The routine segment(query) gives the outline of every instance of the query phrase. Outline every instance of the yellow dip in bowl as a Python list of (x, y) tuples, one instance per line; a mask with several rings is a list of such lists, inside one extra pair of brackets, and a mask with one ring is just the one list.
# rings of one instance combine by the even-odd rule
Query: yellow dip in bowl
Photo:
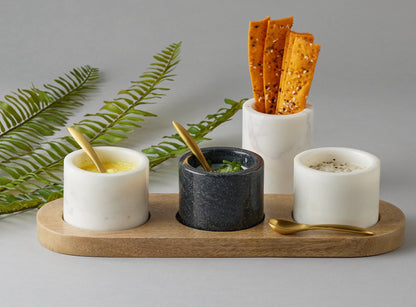
[[(118, 173), (128, 171), (133, 169), (137, 167), (138, 166), (132, 163), (120, 161), (116, 162), (110, 161), (108, 161), (103, 163), (104, 168), (107, 170), (107, 173)], [(99, 172), (95, 165), (93, 164), (88, 164), (84, 165), (81, 165), (80, 168), (87, 171), (94, 172)]]

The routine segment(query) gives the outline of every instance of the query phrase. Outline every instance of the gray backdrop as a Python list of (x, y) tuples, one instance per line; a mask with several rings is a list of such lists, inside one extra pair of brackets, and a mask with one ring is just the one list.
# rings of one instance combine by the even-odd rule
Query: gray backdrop
[[(251, 96), (247, 59), (247, 38), (248, 22), (270, 16), (275, 19), (294, 15), (294, 31), (314, 33), (315, 41), (322, 45), (310, 97), (315, 109), (314, 147), (327, 146), (347, 146), (369, 151), (381, 159), (381, 198), (393, 203), (403, 210), (407, 218), (405, 245), (393, 252), (375, 257), (351, 259), (250, 258), (246, 259), (119, 259), (74, 257), (51, 252), (37, 242), (35, 210), (0, 219), (0, 267), (1, 306), (263, 306), (270, 303), (279, 306), (390, 306), (394, 304), (410, 306), (415, 297), (416, 277), (416, 209), (414, 205), (416, 176), (415, 101), (415, 72), (416, 22), (414, 1), (306, 1), (219, 1), (104, 1), (0, 0), (0, 97), (18, 88), (28, 88), (33, 84), (41, 86), (77, 66), (89, 64), (100, 69), (102, 77), (99, 87), (75, 113), (69, 123), (77, 122), (84, 113), (96, 111), (103, 101), (113, 98), (141, 74), (152, 60), (153, 55), (172, 42), (183, 41), (181, 60), (174, 83), (168, 84), (172, 89), (160, 103), (146, 109), (157, 113), (160, 117), (151, 119), (122, 145), (140, 149), (160, 141), (162, 136), (173, 133), (171, 119), (186, 124), (196, 122), (223, 106), (223, 98), (239, 99)], [(176, 160), (170, 160), (151, 175), (151, 192), (178, 192)], [(241, 113), (232, 120), (218, 128), (203, 145), (241, 145)]]

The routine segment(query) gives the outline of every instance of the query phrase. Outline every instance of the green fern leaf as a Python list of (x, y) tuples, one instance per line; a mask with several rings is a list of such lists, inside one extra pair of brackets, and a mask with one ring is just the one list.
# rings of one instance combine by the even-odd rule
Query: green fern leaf
[[(152, 63), (138, 81), (133, 81), (130, 88), (120, 91), (118, 97), (111, 101), (106, 101), (100, 111), (95, 114), (87, 114), (84, 120), (74, 126), (88, 136), (94, 145), (109, 144), (122, 140), (136, 127), (141, 127), (137, 123), (143, 121), (145, 117), (157, 115), (136, 108), (142, 105), (152, 103), (164, 96), (168, 88), (160, 86), (163, 82), (172, 81), (174, 76), (173, 71), (179, 61), (180, 43), (170, 45), (155, 56), (156, 63)], [(40, 206), (46, 202), (63, 196), (63, 190), (61, 176), (63, 157), (79, 147), (71, 137), (64, 137), (53, 141), (47, 142), (29, 152), (0, 164), (0, 208), (0, 215), (19, 211)], [(82, 70), (73, 72), (55, 80), (56, 84), (45, 86), (46, 92), (34, 89), (29, 92), (22, 90), (7, 101), (13, 101), (13, 107), (8, 103), (0, 103), (0, 111), (12, 109), (9, 116), (0, 122), (0, 127), (7, 128), (19, 123), (24, 118), (30, 117), (37, 109), (32, 105), (26, 106), (27, 99), (53, 99), (62, 95), (62, 103), (68, 98), (71, 102), (71, 96), (64, 97), (66, 92), (77, 84), (77, 77), (82, 76)], [(222, 123), (230, 119), (241, 107), (244, 101), (237, 102), (226, 99), (225, 103), (230, 107), (220, 109), (217, 113), (208, 115), (204, 120), (196, 124), (190, 124), (189, 127), (195, 140), (199, 142), (208, 139), (204, 136)], [(152, 168), (164, 161), (187, 151), (187, 147), (178, 135), (170, 135), (157, 145), (143, 150), (148, 153)], [(0, 137), (0, 147), (4, 145), (4, 151), (9, 146), (26, 148), (23, 142), (28, 142), (26, 146), (32, 146), (38, 141), (39, 132), (26, 125), (19, 138), (12, 139), (9, 143), (3, 144)], [(59, 122), (52, 121), (40, 127), (43, 133), (49, 133), (54, 126), (64, 125)], [(53, 112), (43, 116), (50, 119), (54, 117)], [(92, 84), (86, 84), (85, 89), (91, 88)], [(79, 97), (83, 95), (79, 90)], [(30, 143), (33, 137), (35, 142)], [(55, 110), (54, 105), (50, 109)]]
[[(240, 110), (247, 99), (243, 99), (238, 102), (229, 99), (225, 99), (226, 104), (231, 106), (228, 108), (221, 108), (215, 113), (206, 116), (206, 119), (197, 124), (188, 124), (189, 128), (187, 129), (197, 143), (208, 140), (205, 136), (221, 124), (231, 119), (234, 114)], [(142, 150), (148, 156), (150, 163), (150, 167), (152, 168), (161, 163), (171, 158), (173, 158), (184, 153), (189, 150), (187, 146), (178, 134), (174, 134), (163, 138), (170, 139), (177, 142), (167, 141), (163, 141), (158, 144)]]
[(45, 136), (51, 136), (62, 126), (66, 123), (71, 110), (80, 105), (80, 98), (84, 97), (87, 90), (94, 89), (98, 78), (98, 69), (85, 66), (80, 68), (75, 69), (68, 74), (55, 80), (56, 84), (48, 84), (44, 85), (44, 90), (33, 88), (29, 90), (25, 89), (19, 89), (11, 95), (5, 95), (4, 101), (0, 101), (0, 146), (0, 163), (4, 163), (21, 155), (30, 152), (39, 145)]
[[(16, 195), (11, 195), (7, 193), (0, 193), (0, 215), (38, 207), (47, 202), (59, 198), (63, 196), (63, 188), (61, 182), (57, 181), (55, 183), (48, 186), (41, 187), (34, 189), (29, 193), (25, 192), (21, 192)], [(172, 140), (165, 140), (156, 145), (142, 150), (147, 154), (152, 168), (169, 159), (177, 156), (189, 150), (177, 133), (163, 138)], [(210, 118), (213, 120), (204, 120), (197, 124), (191, 124), (187, 126), (196, 125), (202, 127), (197, 133), (193, 134), (194, 139), (199, 143), (204, 140), (209, 140), (204, 136), (221, 124), (231, 119), (235, 113), (239, 111), (246, 99), (237, 102), (226, 98), (226, 103), (231, 107), (219, 109), (217, 113), (206, 116), (206, 119)], [(10, 183), (8, 178), (1, 178), (0, 183), (8, 184)], [(60, 147), (62, 151), (70, 153), (71, 149), (70, 147)], [(65, 141), (69, 142), (73, 139), (66, 136)], [(55, 166), (60, 167), (59, 163)], [(63, 144), (58, 145), (63, 146)]]
[(6, 193), (0, 193), (0, 214), (9, 214), (33, 208), (37, 208), (42, 206), (43, 204), (54, 200), (63, 197), (63, 188), (61, 184), (57, 184), (35, 190), (30, 193), (21, 193), (17, 195), (10, 194)]
[[(138, 126), (134, 123), (138, 121), (143, 121), (143, 117), (156, 116), (155, 114), (138, 109), (138, 106), (151, 103), (156, 99), (162, 98), (169, 89), (157, 86), (164, 81), (172, 81), (173, 74), (170, 74), (179, 62), (179, 57), (181, 42), (172, 44), (160, 52), (154, 57), (158, 62), (151, 64), (148, 68), (145, 73), (140, 76), (140, 80), (131, 82), (131, 87), (125, 90), (119, 91), (119, 96), (111, 101), (106, 101), (100, 112), (93, 114), (88, 114), (87, 117), (95, 117), (94, 121), (99, 122), (106, 125), (106, 128), (100, 127), (100, 132), (96, 131), (95, 136), (90, 132), (90, 142), (94, 145), (107, 145), (124, 140), (126, 134), (132, 130), (122, 130), (119, 126)], [(85, 129), (85, 124), (90, 119), (85, 119), (75, 126), (76, 129)]]
[[(132, 82), (132, 86), (121, 93), (118, 97), (111, 101), (105, 101), (101, 111), (95, 114), (87, 114), (85, 119), (74, 125), (76, 129), (83, 133), (90, 141), (94, 145), (112, 144), (124, 140), (132, 129), (124, 129), (118, 124), (121, 120), (124, 124), (144, 117), (157, 115), (137, 109), (138, 106), (151, 103), (155, 100), (163, 96), (163, 91), (157, 86), (163, 81), (170, 80), (171, 73), (175, 67), (179, 63), (180, 43), (170, 45), (163, 51), (159, 53), (157, 57), (163, 59), (159, 64), (163, 64), (163, 71), (156, 70), (152, 64), (145, 74), (152, 74), (152, 77)], [(51, 184), (59, 184), (60, 180), (56, 173), (62, 172), (61, 168), (64, 157), (71, 152), (80, 147), (69, 137), (64, 137), (56, 141), (47, 142), (32, 152), (22, 156), (17, 160), (7, 162), (0, 165), (0, 169), (4, 170), (12, 180), (5, 185), (0, 185), (0, 192), (14, 191), (12, 193), (29, 193)], [(136, 96), (136, 88), (140, 88), (143, 92), (143, 96)], [(59, 83), (65, 88), (70, 85), (59, 78)], [(18, 162), (25, 160), (25, 164)]]

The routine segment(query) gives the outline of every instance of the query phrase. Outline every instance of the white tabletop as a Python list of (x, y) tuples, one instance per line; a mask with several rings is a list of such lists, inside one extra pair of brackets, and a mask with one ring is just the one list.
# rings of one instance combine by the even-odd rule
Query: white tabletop
[[(0, 306), (264, 306), (269, 303), (279, 306), (409, 306), (416, 297), (416, 226), (415, 186), (416, 180), (415, 94), (416, 68), (415, 4), (412, 0), (382, 1), (219, 1), (107, 1), (90, 0), (62, 1), (1, 0), (0, 8), (0, 98), (19, 88), (28, 88), (33, 84), (40, 86), (76, 67), (86, 64), (99, 68), (102, 77), (97, 91), (92, 92), (70, 119), (70, 123), (80, 120), (85, 113), (97, 111), (103, 101), (114, 98), (119, 90), (126, 88), (146, 69), (154, 54), (173, 42), (182, 41), (181, 63), (177, 66), (175, 81), (168, 85), (172, 91), (155, 105), (145, 108), (158, 114), (158, 118), (150, 118), (121, 145), (139, 149), (158, 143), (164, 135), (173, 134), (171, 119), (184, 124), (198, 122), (224, 105), (223, 98), (238, 99), (252, 96), (247, 61), (247, 38), (248, 22), (270, 16), (275, 19), (294, 15), (294, 31), (314, 33), (316, 42), (322, 45), (314, 80), (309, 97), (315, 108), (314, 147), (339, 146), (358, 148), (376, 154), (381, 160), (381, 198), (398, 206), (407, 215), (405, 244), (395, 251), (382, 255), (364, 258), (266, 258), (196, 259), (104, 258), (69, 256), (49, 251), (37, 241), (36, 210), (0, 217)], [(177, 158), (160, 165), (151, 175), (150, 192), (178, 192)], [(217, 128), (202, 145), (241, 145), (241, 111), (232, 120)]]

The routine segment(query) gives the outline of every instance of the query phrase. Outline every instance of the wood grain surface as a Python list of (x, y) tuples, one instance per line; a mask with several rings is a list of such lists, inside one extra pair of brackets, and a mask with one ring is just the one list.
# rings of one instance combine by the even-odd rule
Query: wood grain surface
[(264, 200), (266, 219), (260, 224), (249, 229), (231, 232), (211, 232), (193, 229), (179, 223), (175, 217), (178, 207), (178, 194), (150, 194), (150, 209), (151, 217), (147, 223), (137, 228), (122, 231), (100, 232), (80, 229), (67, 224), (63, 219), (63, 200), (59, 199), (44, 205), (37, 214), (38, 239), (42, 245), (51, 250), (59, 253), (84, 256), (125, 257), (356, 257), (377, 255), (391, 251), (401, 246), (404, 240), (405, 217), (401, 210), (388, 202), (380, 201), (380, 218), (378, 223), (369, 229), (375, 232), (375, 236), (370, 236), (332, 231), (317, 230), (302, 232), (290, 235), (281, 235), (271, 230), (267, 223), (270, 218), (279, 218), (292, 219), (292, 207), (293, 199), (291, 195), (278, 195), (266, 194)]

